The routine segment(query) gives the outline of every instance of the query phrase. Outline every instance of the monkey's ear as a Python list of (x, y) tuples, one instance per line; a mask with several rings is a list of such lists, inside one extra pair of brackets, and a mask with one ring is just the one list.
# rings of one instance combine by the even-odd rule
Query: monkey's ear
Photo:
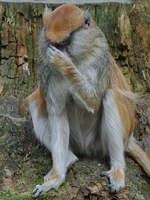
[(51, 15), (51, 9), (48, 8), (46, 4), (43, 15), (43, 21), (44, 25), (48, 24), (49, 19), (50, 21)]
[(85, 27), (83, 28), (88, 28), (90, 26), (91, 20), (91, 16), (88, 10), (86, 10), (83, 14), (85, 21), (83, 26)]

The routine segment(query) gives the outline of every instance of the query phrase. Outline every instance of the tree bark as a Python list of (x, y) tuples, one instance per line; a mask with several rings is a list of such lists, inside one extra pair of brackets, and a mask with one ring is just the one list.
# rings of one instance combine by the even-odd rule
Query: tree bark
[[(150, 11), (150, 6), (146, 0), (139, 0), (137, 1), (132, 1), (132, 4), (108, 3), (102, 3), (94, 5), (82, 5), (81, 8), (89, 10), (99, 26), (104, 32), (109, 43), (111, 52), (117, 61), (128, 81), (131, 85), (134, 91), (139, 92), (150, 92), (150, 29), (149, 25)], [(44, 4), (14, 3), (0, 3), (0, 95), (9, 94), (25, 96), (33, 89), (36, 84), (37, 78), (37, 45), (38, 35), (42, 25), (42, 15), (44, 7)], [(53, 9), (57, 7), (53, 4), (48, 4)], [(51, 1), (56, 3), (59, 1)]]

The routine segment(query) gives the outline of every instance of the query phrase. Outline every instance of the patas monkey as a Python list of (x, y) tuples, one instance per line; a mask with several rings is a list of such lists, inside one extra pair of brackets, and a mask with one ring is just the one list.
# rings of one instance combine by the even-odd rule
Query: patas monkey
[(125, 186), (125, 166), (124, 151), (127, 150), (137, 159), (139, 163), (145, 165), (143, 167), (150, 176), (150, 160), (131, 138), (135, 124), (135, 99), (124, 77), (115, 62), (110, 53), (107, 41), (103, 33), (91, 18), (88, 12), (86, 12), (73, 5), (62, 5), (52, 12), (46, 9), (43, 18), (44, 26), (39, 36), (38, 55), (39, 86), (37, 90), (27, 98), (33, 122), (35, 133), (37, 137), (49, 150), (52, 154), (53, 163), (53, 167), (50, 171), (44, 178), (44, 184), (36, 186), (33, 192), (36, 198), (52, 188), (57, 189), (64, 181), (68, 167), (78, 160), (77, 155), (82, 154), (99, 157), (103, 152), (103, 155), (109, 155), (110, 159), (110, 170), (103, 173), (109, 177), (111, 190), (113, 192), (117, 192)]

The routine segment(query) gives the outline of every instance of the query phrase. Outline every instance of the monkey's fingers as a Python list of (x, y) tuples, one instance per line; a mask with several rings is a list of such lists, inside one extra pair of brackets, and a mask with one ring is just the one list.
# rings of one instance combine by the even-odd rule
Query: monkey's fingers
[(47, 49), (47, 53), (46, 51), (48, 58), (52, 59), (55, 53), (52, 49), (53, 48), (49, 47)]
[(56, 54), (58, 54), (62, 56), (63, 57), (64, 57), (64, 53), (55, 47), (51, 45), (50, 44), (48, 48), (50, 52), (53, 56)]
[(57, 53), (64, 55), (64, 53), (52, 45), (48, 46), (54, 51)]
[(59, 50), (51, 45), (47, 48), (47, 57), (49, 58), (50, 62), (55, 64), (55, 60), (59, 58), (61, 60), (65, 60), (64, 57), (65, 57), (64, 53)]
[(63, 71), (63, 70), (66, 66), (71, 65), (73, 64), (71, 60), (67, 55), (68, 54), (66, 54), (55, 47), (51, 45), (47, 48), (47, 55), (51, 63), (55, 64), (56, 66), (57, 67)]

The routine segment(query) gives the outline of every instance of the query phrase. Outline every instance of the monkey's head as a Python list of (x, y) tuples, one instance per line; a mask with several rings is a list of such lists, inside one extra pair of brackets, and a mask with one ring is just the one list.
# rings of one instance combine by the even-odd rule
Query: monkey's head
[[(100, 42), (101, 42), (101, 46), (105, 45), (106, 47), (106, 40), (104, 35), (101, 31), (96, 25), (94, 21), (92, 20), (90, 15), (88, 11), (84, 11), (81, 9), (73, 5), (66, 4), (59, 7), (52, 12), (48, 11), (50, 10), (45, 10), (43, 17), (43, 21), (46, 29), (46, 37), (47, 41), (55, 46), (61, 50), (66, 50), (72, 57), (77, 58), (79, 59), (80, 57), (84, 58), (87, 56), (89, 51), (91, 54), (91, 49), (93, 49), (93, 46), (98, 46)], [(102, 40), (98, 41), (101, 36)], [(105, 44), (102, 43), (104, 42)]]
[(58, 44), (62, 42), (68, 38), (71, 33), (79, 28), (83, 25), (84, 21), (83, 11), (77, 7), (72, 5), (64, 5), (59, 7), (52, 12), (51, 12), (47, 10), (45, 11), (43, 17), (43, 21), (45, 25), (46, 29), (46, 38), (49, 42)]

